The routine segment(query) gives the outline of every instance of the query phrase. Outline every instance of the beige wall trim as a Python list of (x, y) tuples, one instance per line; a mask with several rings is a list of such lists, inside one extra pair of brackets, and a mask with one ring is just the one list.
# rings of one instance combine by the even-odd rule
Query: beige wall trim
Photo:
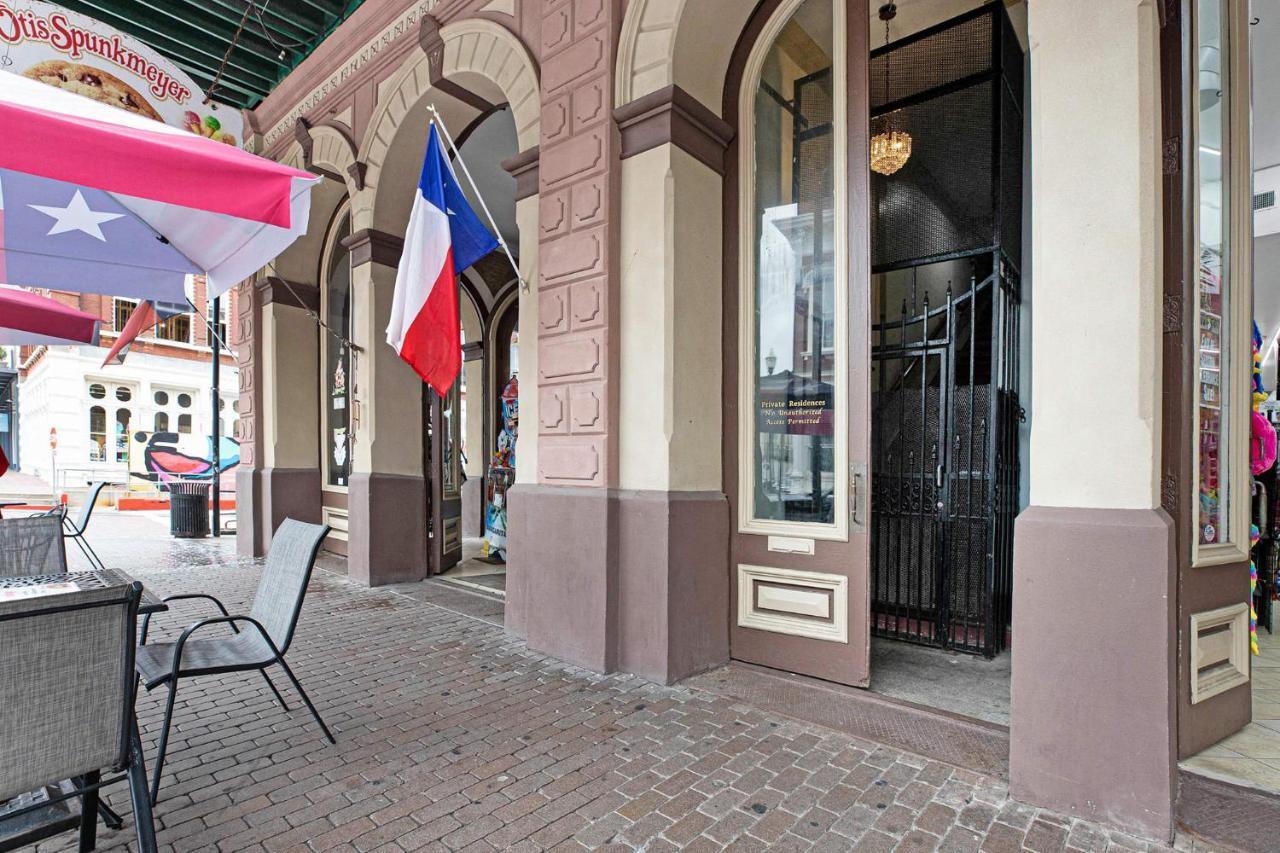
[(733, 128), (726, 122), (677, 85), (671, 84), (614, 109), (614, 116), (622, 137), (621, 157), (624, 159), (668, 143), (674, 144), (722, 176), (725, 171), (724, 153), (733, 137)]
[(299, 308), (318, 313), (320, 308), (320, 295), (319, 288), (313, 285), (294, 281), (290, 281), (274, 276), (268, 276), (258, 285), (263, 306), (278, 303), (282, 306)]
[(369, 263), (375, 263), (394, 268), (398, 265), (404, 244), (404, 238), (375, 229), (365, 228), (354, 232), (341, 242), (350, 252), (351, 262), (353, 267)]
[(539, 187), (539, 165), (540, 147), (536, 145), (521, 152), (499, 164), (516, 179), (516, 191), (515, 198), (517, 202), (526, 198), (537, 195)]

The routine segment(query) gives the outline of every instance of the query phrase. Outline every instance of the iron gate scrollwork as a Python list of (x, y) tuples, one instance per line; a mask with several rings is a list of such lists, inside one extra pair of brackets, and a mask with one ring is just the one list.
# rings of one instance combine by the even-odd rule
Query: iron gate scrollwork
[(933, 299), (913, 270), (895, 319), (883, 307), (873, 328), (872, 541), (872, 628), (877, 635), (992, 656), (1004, 649), (1010, 610), (1013, 518), (1018, 508), (1018, 423), (1021, 412), (1017, 394), (1018, 280), (1011, 267), (994, 259), (984, 271), (978, 258), (967, 286), (957, 294), (950, 286)]

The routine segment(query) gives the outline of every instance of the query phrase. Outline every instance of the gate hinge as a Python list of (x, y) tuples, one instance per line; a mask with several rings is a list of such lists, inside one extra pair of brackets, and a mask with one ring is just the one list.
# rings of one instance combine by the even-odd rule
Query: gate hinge
[(1182, 329), (1182, 299), (1180, 295), (1174, 294), (1166, 294), (1163, 299), (1163, 308), (1162, 312), (1163, 322), (1163, 332), (1167, 334), (1174, 333), (1180, 333)]
[(1161, 484), (1161, 507), (1172, 516), (1176, 516), (1178, 505), (1178, 478), (1175, 472), (1169, 471), (1164, 474)]
[(1162, 148), (1162, 170), (1164, 175), (1175, 175), (1180, 172), (1181, 162), (1181, 139), (1179, 135), (1165, 138)]

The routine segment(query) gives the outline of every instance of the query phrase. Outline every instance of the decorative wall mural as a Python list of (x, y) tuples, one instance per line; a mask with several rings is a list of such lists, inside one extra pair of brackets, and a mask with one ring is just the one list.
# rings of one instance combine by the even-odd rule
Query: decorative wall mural
[[(162, 485), (175, 480), (211, 480), (214, 475), (212, 459), (212, 437), (207, 435), (182, 434), (171, 432), (149, 432), (139, 431), (134, 433), (130, 457), (130, 476), (135, 481)], [(223, 436), (220, 442), (219, 472), (223, 488), (234, 489), (234, 468), (240, 463), (240, 445), (236, 439)]]

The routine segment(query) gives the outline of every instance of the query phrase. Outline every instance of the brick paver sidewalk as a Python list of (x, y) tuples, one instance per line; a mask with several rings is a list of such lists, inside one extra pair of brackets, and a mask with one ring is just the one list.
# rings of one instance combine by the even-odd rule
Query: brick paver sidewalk
[[(177, 701), (176, 726), (157, 811), (161, 844), (178, 851), (313, 850), (734, 850), (1085, 851), (1158, 849), (1132, 837), (1014, 803), (1001, 782), (920, 757), (770, 714), (689, 688), (656, 686), (631, 677), (596, 675), (533, 653), (493, 624), (389, 591), (367, 590), (326, 571), (316, 571), (289, 659), (339, 740), (336, 747), (326, 743), (290, 689), (291, 712), (280, 710), (257, 675), (184, 681)], [(259, 566), (234, 557), (232, 542), (178, 543), (165, 539), (157, 522), (105, 514), (95, 543), (109, 564), (121, 565), (161, 594), (200, 590), (219, 594), (235, 611), (254, 591)], [(139, 699), (148, 756), (155, 747), (165, 690)], [(204, 615), (197, 602), (184, 602), (160, 621), (172, 631)], [(99, 850), (132, 848), (131, 820), (123, 831), (100, 830)], [(128, 808), (123, 790), (109, 794), (113, 807)], [(73, 835), (41, 849), (73, 849)]]

